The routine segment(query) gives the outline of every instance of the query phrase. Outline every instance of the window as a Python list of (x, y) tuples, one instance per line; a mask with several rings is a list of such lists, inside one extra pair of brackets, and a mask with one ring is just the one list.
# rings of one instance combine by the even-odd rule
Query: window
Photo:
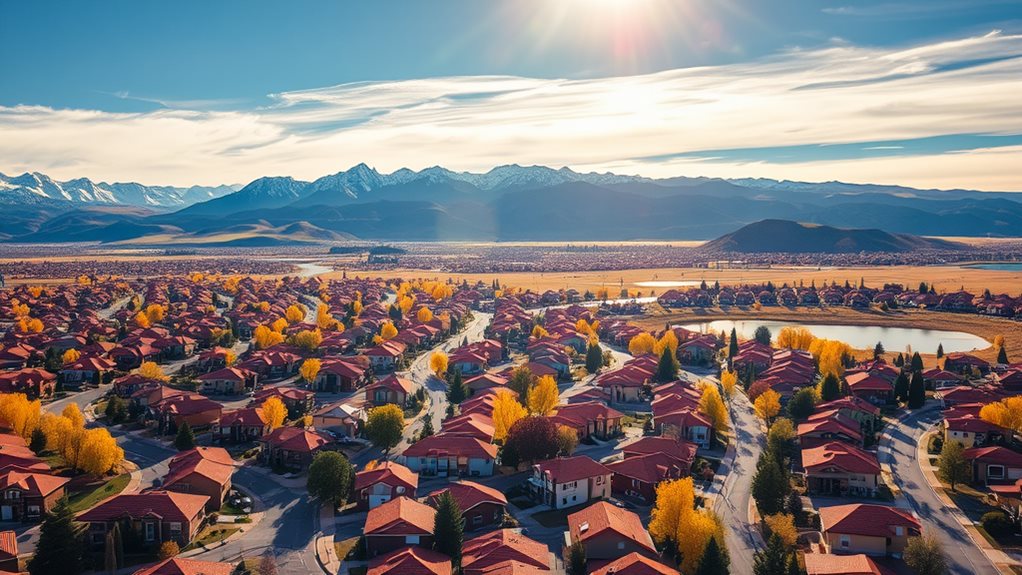
[(420, 536), (416, 535), (409, 535), (405, 537), (405, 543), (409, 545), (415, 545), (419, 544), (420, 540)]
[(34, 517), (39, 516), (41, 511), (40, 506), (36, 505), (29, 505), (27, 508), (28, 515)]
[(1002, 465), (988, 465), (987, 470), (987, 474), (988, 478), (993, 479), (1003, 479), (1005, 476), (1005, 467)]
[(150, 522), (145, 523), (145, 541), (155, 541), (155, 524)]
[(483, 521), (483, 517), (481, 513), (477, 513), (472, 516), (472, 524), (475, 525), (480, 525)]
[(617, 543), (617, 547), (619, 550), (623, 550), (625, 547), (625, 543), (624, 541), (620, 541)]
[(840, 547), (844, 549), (846, 549), (850, 547), (850, 536), (846, 535), (841, 535), (840, 538)]
[(405, 487), (403, 486), (397, 486), (396, 489), (396, 493), (400, 495), (401, 493), (402, 495), (405, 491)]
[(182, 528), (182, 524), (179, 522), (171, 522), (169, 525), (171, 535), (177, 537), (181, 535)]
[(895, 535), (900, 537), (904, 535), (904, 530), (903, 526), (895, 526)]

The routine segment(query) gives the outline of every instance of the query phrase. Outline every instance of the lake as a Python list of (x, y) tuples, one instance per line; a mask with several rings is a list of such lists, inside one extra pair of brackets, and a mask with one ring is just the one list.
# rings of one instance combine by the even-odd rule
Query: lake
[(1017, 272), (1022, 272), (1022, 262), (1001, 262), (997, 263), (985, 263), (969, 265), (963, 267), (970, 269), (978, 269), (994, 271)]
[(737, 321), (727, 320), (718, 320), (709, 322), (681, 324), (686, 329), (717, 333), (723, 331), (729, 334), (734, 327), (740, 338), (747, 339), (752, 338), (757, 327), (766, 326), (775, 337), (783, 327), (796, 326), (804, 327), (820, 338), (844, 341), (854, 348), (861, 349), (871, 349), (880, 341), (887, 351), (898, 352), (903, 351), (909, 346), (915, 351), (923, 353), (935, 353), (938, 345), (942, 345), (945, 353), (956, 352), (965, 352), (989, 347), (990, 343), (981, 337), (965, 332), (892, 327), (803, 324), (792, 322), (762, 320)]

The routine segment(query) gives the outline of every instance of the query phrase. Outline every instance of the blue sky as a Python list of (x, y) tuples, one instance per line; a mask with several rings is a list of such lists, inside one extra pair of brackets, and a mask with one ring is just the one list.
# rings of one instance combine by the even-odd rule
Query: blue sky
[[(1022, 54), (1022, 0), (909, 1), (797, 0), (466, 0), (337, 2), (315, 1), (121, 1), (65, 2), (0, 0), (0, 172), (36, 170), (59, 176), (174, 184), (241, 182), (272, 172), (312, 178), (364, 161), (385, 170), (437, 164), (476, 171), (511, 161), (660, 175), (762, 176), (795, 179), (843, 179), (926, 186), (1022, 190), (1022, 178), (1008, 163), (1018, 166), (1022, 113), (1017, 102)], [(943, 164), (943, 170), (919, 170), (926, 161)]]

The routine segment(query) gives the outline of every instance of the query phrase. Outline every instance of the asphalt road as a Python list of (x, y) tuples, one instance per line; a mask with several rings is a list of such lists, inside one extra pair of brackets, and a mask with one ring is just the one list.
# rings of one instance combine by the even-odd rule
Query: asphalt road
[(942, 417), (935, 402), (884, 429), (882, 445), (888, 454), (886, 463), (890, 464), (896, 485), (903, 493), (896, 504), (914, 511), (922, 523), (924, 533), (934, 534), (942, 543), (949, 562), (950, 572), (959, 575), (995, 575), (999, 572), (983, 551), (975, 545), (970, 535), (957, 518), (962, 516), (957, 508), (945, 506), (924, 477), (916, 454), (921, 434)]
[(714, 508), (724, 525), (726, 541), (731, 561), (731, 573), (735, 575), (753, 575), (753, 555), (764, 545), (757, 526), (749, 522), (749, 511), (751, 503), (751, 485), (757, 461), (765, 443), (765, 436), (746, 396), (742, 393), (736, 393), (732, 400), (731, 414), (736, 454), (732, 467), (728, 470), (718, 470), (727, 474), (720, 496), (715, 499)]

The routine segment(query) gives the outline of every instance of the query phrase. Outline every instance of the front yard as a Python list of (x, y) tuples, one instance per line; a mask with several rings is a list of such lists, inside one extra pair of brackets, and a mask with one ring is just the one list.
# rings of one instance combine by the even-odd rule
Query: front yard
[(120, 493), (126, 488), (130, 480), (130, 474), (125, 473), (108, 480), (102, 481), (98, 481), (85, 485), (83, 490), (71, 493), (69, 499), (72, 510), (77, 513), (93, 507), (101, 501), (107, 498)]

